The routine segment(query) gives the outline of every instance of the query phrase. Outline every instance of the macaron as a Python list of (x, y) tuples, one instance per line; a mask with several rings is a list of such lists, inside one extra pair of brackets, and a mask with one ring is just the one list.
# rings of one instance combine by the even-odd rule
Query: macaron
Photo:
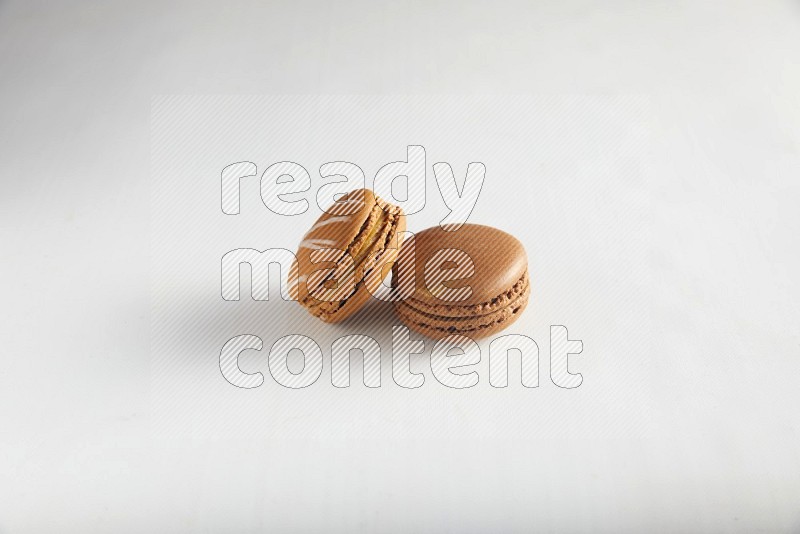
[(527, 306), (530, 292), (527, 257), (524, 247), (516, 238), (505, 232), (488, 226), (465, 224), (454, 231), (435, 227), (424, 230), (407, 240), (393, 270), (392, 284), (402, 296), (395, 304), (396, 313), (402, 322), (411, 329), (426, 336), (438, 339), (455, 333), (475, 338), (492, 335), (506, 328), (519, 318)]
[(300, 244), (288, 278), (290, 297), (300, 303), (310, 313), (323, 321), (331, 323), (340, 321), (351, 315), (365, 304), (391, 270), (392, 263), (396, 260), (406, 226), (405, 216), (401, 208), (383, 200), (367, 189), (359, 189), (345, 194), (330, 206), (304, 236)]

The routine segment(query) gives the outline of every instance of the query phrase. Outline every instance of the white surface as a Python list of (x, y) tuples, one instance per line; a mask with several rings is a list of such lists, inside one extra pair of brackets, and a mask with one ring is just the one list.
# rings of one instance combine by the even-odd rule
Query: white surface
[[(295, 97), (160, 97), (153, 100), (152, 310), (153, 407), (157, 434), (250, 439), (280, 434), (321, 440), (420, 439), (435, 447), (442, 438), (468, 441), (484, 437), (519, 444), (548, 437), (578, 439), (646, 435), (652, 424), (648, 367), (640, 355), (650, 344), (649, 181), (647, 173), (649, 105), (642, 97), (537, 97), (517, 96), (439, 97), (299, 96)], [(426, 150), (427, 186), (423, 209), (406, 217), (410, 232), (437, 225), (448, 213), (430, 166), (447, 160), (462, 182), (469, 161), (481, 161), (487, 174), (469, 221), (494, 225), (518, 237), (530, 255), (533, 305), (506, 333), (527, 334), (541, 346), (541, 391), (521, 388), (518, 361), (511, 366), (514, 388), (499, 392), (488, 385), (489, 339), (480, 343), (482, 379), (473, 391), (448, 391), (432, 377), (429, 353), (412, 358), (412, 370), (428, 374), (419, 391), (405, 391), (392, 380), (392, 325), (400, 325), (390, 306), (377, 301), (351, 320), (334, 326), (319, 322), (293, 302), (281, 300), (277, 285), (282, 274), (274, 267), (269, 302), (250, 299), (250, 267), (239, 283), (241, 301), (224, 301), (220, 295), (220, 260), (228, 251), (245, 248), (294, 250), (321, 213), (316, 196), (323, 182), (317, 169), (328, 160), (344, 159), (359, 164), (369, 183), (383, 164), (406, 157), (406, 144), (422, 143)], [(370, 335), (382, 345), (382, 392), (355, 386), (344, 392), (331, 385), (331, 364), (309, 391), (284, 391), (272, 378), (258, 391), (241, 391), (220, 377), (219, 351), (229, 339), (242, 334), (261, 336), (265, 350), (241, 355), (240, 366), (248, 372), (267, 371), (267, 356), (274, 341), (291, 334), (308, 335), (329, 356), (335, 339), (350, 334)], [(260, 197), (259, 178), (272, 163), (289, 157), (312, 173), (311, 190), (286, 197), (309, 201), (306, 213), (283, 217), (267, 209)], [(580, 391), (562, 391), (549, 380), (550, 325), (565, 325), (591, 348), (573, 359), (571, 368), (592, 377)], [(226, 216), (220, 209), (220, 170), (244, 157), (258, 164), (257, 176), (240, 180), (240, 214)], [(354, 380), (361, 385), (360, 357)], [(364, 132), (386, 132), (376, 138)]]
[[(800, 527), (800, 417), (798, 320), (800, 125), (800, 9), (790, 2), (619, 3), (596, 6), (581, 2), (499, 3), (376, 4), (250, 3), (231, 8), (209, 3), (158, 5), (10, 2), (0, 4), (0, 149), (3, 312), (0, 328), (5, 356), (0, 381), (0, 532), (381, 530), (385, 531), (741, 531), (797, 531)], [(222, 94), (430, 93), (563, 95), (568, 94), (640, 95), (649, 102), (648, 177), (641, 228), (634, 229), (624, 212), (615, 223), (631, 231), (648, 230), (647, 247), (619, 251), (646, 262), (645, 310), (636, 314), (606, 286), (545, 299), (551, 286), (542, 280), (540, 304), (525, 315), (541, 348), (548, 346), (542, 326), (562, 320), (586, 346), (577, 361), (586, 383), (574, 391), (559, 391), (543, 377), (537, 391), (508, 387), (509, 396), (529, 403), (506, 405), (508, 425), (486, 429), (487, 407), (499, 401), (489, 386), (454, 393), (434, 383), (428, 370), (424, 387), (407, 395), (410, 410), (396, 400), (404, 391), (385, 380), (374, 403), (393, 408), (384, 422), (357, 381), (345, 392), (332, 389), (324, 374), (314, 390), (291, 392), (298, 405), (269, 381), (220, 427), (210, 415), (204, 428), (190, 396), (176, 395), (191, 424), (164, 427), (181, 414), (158, 399), (151, 326), (151, 235), (150, 160), (150, 96), (173, 93)], [(364, 144), (383, 148), (365, 171), (402, 155), (402, 140), (375, 131), (364, 133)], [(541, 198), (533, 170), (504, 178), (503, 187), (516, 189), (518, 203)], [(228, 390), (211, 355), (201, 354), (196, 369)], [(586, 265), (561, 273), (558, 284), (591, 282)], [(478, 207), (489, 211), (499, 190), (488, 165), (487, 190)], [(522, 224), (509, 215), (484, 212), (479, 221), (506, 227)], [(550, 223), (563, 233), (593, 222), (586, 216)], [(585, 263), (600, 263), (598, 278), (624, 276), (606, 269), (618, 259), (587, 257)], [(291, 416), (312, 406), (316, 395), (323, 403), (309, 425)], [(332, 409), (353, 414), (348, 428), (321, 417)], [(537, 258), (558, 265), (530, 228)], [(245, 151), (263, 169), (274, 157)], [(552, 141), (547, 151), (568, 149), (569, 137)], [(292, 236), (265, 237), (265, 245), (294, 242)], [(620, 408), (629, 399), (628, 409), (599, 415), (598, 405)], [(359, 162), (358, 132), (353, 133), (352, 161)], [(464, 158), (441, 155), (457, 171)], [(651, 328), (619, 336), (629, 324)], [(571, 314), (542, 313), (562, 307)], [(440, 151), (438, 138), (425, 146)]]

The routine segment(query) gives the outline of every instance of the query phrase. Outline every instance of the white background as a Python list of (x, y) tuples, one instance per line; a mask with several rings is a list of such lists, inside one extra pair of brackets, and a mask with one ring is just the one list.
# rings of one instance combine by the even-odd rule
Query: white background
[[(612, 3), (403, 3), (169, 4), (6, 2), (0, 5), (0, 222), (4, 304), (0, 326), (5, 358), (0, 373), (0, 531), (443, 531), (797, 531), (800, 527), (800, 451), (798, 306), (800, 165), (800, 8), (792, 2)], [(334, 390), (326, 374), (308, 391), (286, 391), (270, 381), (251, 393), (233, 389), (213, 366), (219, 336), (254, 332), (270, 345), (277, 334), (257, 319), (281, 310), (281, 330), (314, 328), (296, 303), (235, 303), (230, 316), (207, 312), (204, 270), (213, 271), (221, 253), (238, 246), (292, 246), (317, 214), (310, 211), (292, 231), (251, 197), (243, 200), (242, 243), (228, 243), (236, 233), (220, 213), (208, 214), (201, 198), (225, 164), (249, 158), (263, 169), (276, 159), (295, 159), (313, 172), (329, 157), (362, 163), (368, 177), (416, 141), (462, 174), (468, 159), (487, 159), (487, 183), (473, 218), (519, 234), (531, 256), (535, 284), (532, 306), (515, 329), (548, 346), (547, 324), (565, 323), (586, 348), (575, 361), (586, 382), (577, 390), (561, 391), (547, 381), (546, 360), (537, 390), (489, 388), (484, 356), (480, 386), (468, 391), (446, 390), (429, 375), (421, 389), (407, 392), (392, 383), (385, 366), (381, 390), (366, 392), (355, 374), (350, 390)], [(227, 249), (188, 247), (187, 276), (169, 292), (160, 292), (158, 245), (181, 228), (161, 229), (150, 165), (151, 98), (159, 94), (486, 94), (488, 104), (534, 102), (527, 113), (551, 111), (563, 134), (547, 140), (542, 124), (534, 126), (530, 152), (498, 151), (496, 131), (482, 150), (477, 131), (450, 137), (427, 126), (416, 131), (413, 110), (400, 130), (349, 131), (323, 154), (316, 133), (298, 132), (274, 155), (255, 138), (238, 148), (221, 139), (215, 154), (201, 153), (175, 179), (199, 184), (190, 210)], [(169, 326), (196, 332), (195, 347), (177, 343), (172, 370), (195, 373), (163, 403), (163, 328), (157, 323), (159, 294), (170, 303)], [(553, 111), (566, 95), (599, 95), (579, 118)], [(412, 222), (422, 228), (446, 213), (435, 204)], [(581, 192), (573, 214), (560, 192)], [(611, 165), (620, 152), (642, 165)], [(459, 98), (441, 97), (442, 108), (458, 109)], [(646, 135), (620, 136), (635, 125), (645, 125)], [(201, 241), (200, 229), (187, 228), (187, 242)], [(175, 153), (191, 155), (191, 147), (176, 142)], [(491, 172), (512, 160), (514, 172)], [(276, 135), (270, 124), (252, 134)], [(590, 150), (608, 145), (609, 157)], [(253, 241), (263, 223), (263, 244)]]

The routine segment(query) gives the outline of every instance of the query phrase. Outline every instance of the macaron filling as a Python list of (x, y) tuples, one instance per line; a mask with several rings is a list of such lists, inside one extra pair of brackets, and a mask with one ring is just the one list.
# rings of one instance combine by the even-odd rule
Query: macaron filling
[[(398, 226), (398, 218), (402, 216), (401, 208), (380, 202), (373, 207), (356, 237), (335, 263), (340, 266), (330, 272), (316, 288), (309, 290), (301, 302), (314, 315), (325, 320), (346, 305), (349, 300), (362, 289), (368, 276), (380, 261), (381, 256), (395, 237)], [(319, 300), (313, 296), (319, 287), (335, 280), (347, 280), (352, 276), (356, 283), (351, 285), (351, 291), (332, 300)], [(348, 254), (352, 261), (345, 261)]]
[(476, 334), (483, 330), (497, 327), (502, 323), (513, 318), (524, 309), (528, 301), (530, 290), (527, 270), (520, 279), (507, 291), (489, 301), (474, 305), (461, 306), (453, 304), (426, 304), (417, 299), (410, 298), (397, 302), (397, 310), (404, 322), (416, 327), (426, 333), (446, 334), (457, 333)]
[(525, 271), (518, 281), (508, 290), (486, 302), (470, 305), (460, 305), (455, 302), (451, 303), (433, 304), (425, 302), (412, 296), (402, 301), (409, 306), (423, 313), (433, 316), (454, 317), (471, 317), (487, 315), (512, 305), (528, 288), (529, 283), (527, 270)]

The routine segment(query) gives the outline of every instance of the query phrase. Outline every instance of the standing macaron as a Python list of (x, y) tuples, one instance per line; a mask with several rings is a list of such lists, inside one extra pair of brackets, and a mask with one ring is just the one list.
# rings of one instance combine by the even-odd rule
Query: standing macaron
[(305, 235), (299, 246), (294, 263), (289, 274), (289, 294), (313, 315), (326, 322), (337, 322), (346, 318), (363, 306), (389, 272), (391, 264), (397, 257), (405, 227), (405, 217), (401, 208), (386, 202), (365, 188), (345, 194), (325, 212)]
[(507, 233), (484, 225), (464, 224), (456, 231), (447, 231), (437, 226), (420, 232), (407, 241), (394, 269), (393, 284), (406, 294), (404, 299), (395, 302), (395, 309), (400, 319), (410, 328), (428, 337), (441, 338), (451, 334), (460, 334), (475, 338), (489, 336), (509, 326), (522, 314), (528, 302), (530, 291), (527, 256), (521, 242)]

